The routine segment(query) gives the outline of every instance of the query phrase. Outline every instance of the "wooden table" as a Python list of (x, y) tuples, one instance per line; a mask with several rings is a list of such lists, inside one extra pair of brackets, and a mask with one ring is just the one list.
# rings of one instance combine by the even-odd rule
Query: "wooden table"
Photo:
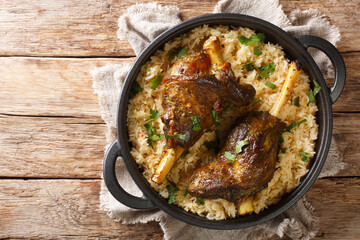
[[(50, 1), (0, 0), (0, 133), (0, 238), (16, 238), (37, 239), (41, 238), (96, 239), (100, 238), (139, 239), (162, 239), (162, 231), (156, 222), (146, 224), (122, 225), (110, 219), (99, 207), (99, 196), (105, 135), (105, 125), (100, 116), (97, 97), (93, 92), (90, 70), (111, 63), (134, 62), (134, 54), (127, 41), (119, 41), (116, 36), (117, 18), (133, 3), (129, 0), (116, 1), (104, 0), (64, 0)], [(342, 33), (342, 39), (338, 47), (344, 57), (347, 67), (347, 84), (341, 97), (334, 105), (334, 134), (341, 156), (347, 164), (346, 168), (335, 176), (317, 180), (306, 196), (315, 208), (316, 214), (320, 219), (320, 229), (315, 239), (360, 239), (360, 103), (360, 28), (360, 2), (356, 0), (341, 1), (337, 0), (282, 0), (283, 8), (287, 14), (296, 8), (305, 9), (316, 8), (329, 17), (330, 22), (337, 25)], [(199, 1), (160, 0), (161, 4), (176, 5), (181, 9), (183, 20), (203, 14), (211, 13), (217, 1)]]

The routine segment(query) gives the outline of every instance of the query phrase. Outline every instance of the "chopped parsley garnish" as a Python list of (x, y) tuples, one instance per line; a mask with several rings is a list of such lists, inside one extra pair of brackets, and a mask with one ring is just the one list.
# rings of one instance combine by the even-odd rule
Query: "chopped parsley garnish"
[(282, 148), (280, 151), (280, 152), (285, 153), (287, 148)]
[(301, 124), (307, 122), (307, 119), (304, 119), (300, 120), (297, 124), (298, 128), (300, 125)]
[(202, 199), (198, 199), (197, 198), (196, 203), (200, 205), (204, 205), (205, 204), (203, 200)]
[(184, 47), (177, 47), (179, 48), (175, 48), (171, 49), (168, 53), (168, 57), (170, 61), (174, 56), (180, 57), (184, 55), (186, 53), (187, 49)]
[(234, 106), (233, 105), (229, 105), (224, 109), (227, 110), (233, 110)]
[(259, 99), (253, 98), (252, 103), (252, 105), (256, 105), (255, 104), (260, 102), (263, 100)]
[(192, 129), (193, 131), (197, 131), (201, 130), (200, 122), (200, 118), (197, 116), (192, 116), (191, 118), (193, 126)]
[(154, 148), (152, 142), (161, 140), (163, 136), (163, 134), (158, 133), (153, 127), (148, 124), (145, 124), (144, 126), (146, 129), (148, 133), (148, 142), (147, 140), (148, 145), (152, 147), (153, 148)]
[(287, 132), (292, 133), (291, 130), (292, 129), (296, 127), (297, 125), (297, 124), (295, 120), (288, 126), (287, 126), (284, 132)]
[(316, 103), (316, 100), (314, 94), (312, 90), (310, 90), (305, 94), (308, 96), (309, 100), (307, 104), (308, 107), (310, 103)]
[(158, 111), (150, 109), (150, 119), (147, 120), (143, 122), (143, 125), (147, 124), (152, 121), (153, 121), (158, 118), (159, 118), (160, 114)]
[(321, 88), (319, 84), (315, 81), (315, 78), (313, 81), (314, 85), (314, 89), (313, 90), (314, 96), (315, 96), (320, 92)]
[(141, 66), (141, 71), (142, 73), (146, 73), (145, 64)]
[(242, 151), (242, 147), (247, 145), (250, 143), (247, 141), (241, 140), (243, 141), (240, 141), (236, 142), (236, 151), (235, 149), (236, 154), (241, 153)]
[(167, 140), (173, 138), (178, 138), (184, 140), (186, 139), (186, 136), (181, 134), (177, 134), (173, 135), (167, 135), (166, 138)]
[(235, 155), (230, 152), (226, 151), (224, 154), (224, 158), (225, 157), (230, 160), (228, 163), (230, 165), (235, 161), (236, 157), (236, 155)]
[(174, 189), (176, 191), (180, 190), (179, 189), (174, 182), (173, 182), (166, 177), (167, 180)]
[(314, 85), (314, 89), (313, 90), (309, 90), (306, 94), (308, 96), (309, 100), (307, 104), (308, 107), (310, 103), (316, 103), (316, 99), (315, 98), (317, 94), (318, 94), (321, 89), (320, 85), (314, 80), (313, 81)]
[(276, 89), (278, 87), (276, 85), (267, 81), (264, 81), (264, 84), (268, 87), (272, 89)]
[(260, 77), (263, 78), (269, 77), (271, 73), (273, 73), (275, 70), (275, 63), (273, 62), (270, 63), (260, 67), (259, 70), (261, 71), (260, 73)]
[(131, 98), (138, 94), (138, 93), (143, 91), (143, 89), (137, 81), (135, 81), (135, 82), (131, 89), (130, 94), (130, 98)]
[(243, 44), (248, 45), (259, 42), (259, 43), (263, 43), (265, 38), (265, 35), (262, 33), (256, 33), (258, 34), (253, 34), (248, 38), (243, 35), (242, 36), (238, 36), (238, 40)]
[(254, 53), (253, 51), (254, 55), (256, 55), (258, 56), (262, 54), (261, 50), (256, 46), (254, 49)]
[(184, 198), (188, 193), (188, 189), (186, 189), (184, 194)]
[(183, 159), (185, 158), (188, 153), (189, 155), (189, 151), (188, 149), (185, 153), (184, 152), (180, 158)]
[(253, 64), (254, 63), (248, 62), (250, 63), (247, 63), (243, 65), (246, 69), (248, 71), (256, 70), (255, 69), (255, 68)]
[(164, 78), (160, 75), (159, 75), (153, 79), (150, 83), (150, 87), (153, 91), (154, 90), (159, 86), (163, 79)]
[(218, 114), (215, 110), (211, 110), (212, 116), (214, 120), (215, 125), (216, 127), (220, 125), (220, 122), (218, 122)]
[(175, 202), (177, 194), (176, 196), (175, 192), (179, 190), (178, 188), (173, 189), (170, 185), (167, 185), (166, 187), (168, 191), (169, 196), (168, 201), (169, 204), (173, 204), (171, 203)]
[(299, 151), (300, 156), (303, 156), (301, 160), (304, 162), (308, 163), (308, 158), (312, 156), (312, 154), (310, 153), (305, 152), (301, 151)]
[(282, 132), (279, 137), (279, 142), (280, 144), (284, 142), (284, 139), (282, 135), (284, 132)]
[(299, 96), (295, 98), (294, 97), (293, 102), (296, 107), (300, 107), (299, 98)]
[(218, 147), (217, 142), (213, 141), (209, 141), (211, 142), (205, 142), (204, 144), (208, 150), (216, 149)]

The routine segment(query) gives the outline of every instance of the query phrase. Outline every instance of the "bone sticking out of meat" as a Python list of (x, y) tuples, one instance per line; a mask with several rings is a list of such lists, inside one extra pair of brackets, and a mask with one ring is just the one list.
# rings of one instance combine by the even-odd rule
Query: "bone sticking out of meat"
[[(253, 211), (253, 198), (256, 193), (263, 189), (272, 178), (275, 171), (276, 159), (279, 144), (278, 143), (279, 136), (286, 126), (282, 121), (275, 116), (270, 115), (268, 112), (249, 112), (247, 116), (239, 120), (229, 134), (224, 146), (214, 161), (196, 170), (192, 176), (188, 190), (191, 195), (202, 198), (223, 198), (235, 203), (237, 205), (239, 215), (243, 215)], [(295, 81), (299, 74), (300, 69), (295, 63), (291, 63), (289, 71), (285, 81), (283, 89), (272, 111), (278, 116), (281, 108), (285, 105)]]
[(219, 118), (227, 105), (244, 106), (249, 105), (255, 95), (255, 89), (250, 85), (239, 84), (235, 82), (234, 75), (229, 64), (224, 62), (221, 56), (219, 38), (214, 38), (209, 38), (204, 44), (203, 50), (199, 53), (184, 57), (175, 62), (170, 71), (170, 75), (164, 79), (163, 106), (165, 111), (161, 118), (165, 124), (164, 130), (168, 140), (167, 144), (167, 148), (155, 172), (152, 177), (152, 181), (161, 184), (179, 157), (198, 141), (203, 134), (211, 129), (215, 122), (212, 114), (216, 114)]

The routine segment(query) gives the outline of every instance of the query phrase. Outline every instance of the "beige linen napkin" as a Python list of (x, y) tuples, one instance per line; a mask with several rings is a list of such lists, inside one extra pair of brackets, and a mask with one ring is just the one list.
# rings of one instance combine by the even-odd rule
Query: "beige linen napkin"
[[(293, 239), (309, 239), (315, 236), (318, 229), (318, 220), (314, 214), (312, 206), (303, 198), (287, 211), (274, 219), (260, 225), (245, 229), (224, 231), (204, 229), (186, 224), (171, 217), (159, 209), (151, 210), (139, 210), (131, 209), (121, 204), (110, 195), (103, 181), (101, 188), (100, 197), (100, 208), (107, 212), (110, 217), (125, 224), (153, 221), (158, 221), (164, 232), (164, 239), (190, 240), (195, 239), (199, 240), (246, 239), (259, 239), (276, 235), (281, 237), (285, 235)], [(294, 36), (309, 34), (318, 36), (326, 39), (335, 45), (340, 39), (339, 29), (331, 24), (316, 10), (311, 9), (304, 11), (296, 10), (290, 13), (289, 17), (285, 15), (277, 0), (222, 0), (216, 5), (214, 12), (238, 13), (250, 15), (266, 20), (284, 29)], [(129, 41), (137, 56), (154, 39), (160, 34), (172, 26), (181, 22), (178, 8), (174, 6), (161, 6), (156, 3), (136, 4), (129, 8), (125, 14), (119, 18), (119, 26), (118, 37)], [(91, 72), (94, 80), (93, 88), (99, 99), (101, 115), (107, 126), (107, 146), (116, 139), (116, 120), (118, 99), (122, 84), (131, 66), (127, 64), (121, 65), (109, 65), (95, 69)], [(329, 155), (320, 177), (330, 176), (335, 174), (346, 165), (341, 161), (334, 138), (332, 142)], [(120, 158), (117, 160), (116, 173), (120, 184), (130, 193), (137, 196), (142, 195), (129, 174)], [(313, 52), (313, 56), (321, 69), (326, 73), (330, 63), (328, 59), (318, 52)]]

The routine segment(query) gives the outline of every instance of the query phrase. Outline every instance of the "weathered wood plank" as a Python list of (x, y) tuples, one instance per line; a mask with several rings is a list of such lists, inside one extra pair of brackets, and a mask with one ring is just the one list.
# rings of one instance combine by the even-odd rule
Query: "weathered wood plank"
[(0, 59), (0, 71), (2, 75), (0, 82), (0, 112), (10, 114), (48, 116), (67, 116), (96, 118), (100, 119), (99, 109), (97, 97), (94, 93), (92, 87), (93, 82), (90, 71), (96, 67), (100, 67), (110, 63), (115, 64), (128, 63), (133, 61), (133, 59), (115, 59), (94, 58), (80, 59), (74, 58), (70, 59), (56, 58), (12, 58), (4, 57)]
[(158, 239), (162, 239), (162, 233), (157, 223), (140, 224), (130, 225), (123, 225), (110, 219), (105, 213), (99, 209), (99, 202), (100, 180), (94, 180), (87, 181), (73, 180), (0, 180), (0, 238), (47, 239)]
[(104, 155), (106, 128), (104, 123), (97, 123), (98, 118), (92, 121), (76, 118), (53, 118), (31, 117), (12, 117), (0, 115), (0, 176), (5, 177), (29, 177), (52, 178), (100, 178), (102, 166), (101, 162)]
[[(44, 238), (48, 239), (61, 238), (78, 239), (82, 238), (121, 239), (162, 239), (162, 232), (156, 223), (129, 225), (124, 225), (115, 222), (99, 209), (98, 195), (100, 187), (99, 180), (19, 180), (0, 180), (0, 234), (0, 238), (18, 238), (35, 239)], [(359, 227), (360, 221), (359, 210), (360, 179), (328, 179), (318, 180), (307, 194), (307, 199), (313, 204), (316, 214), (320, 219), (320, 229), (316, 239), (358, 239), (360, 235)]]
[[(104, 153), (106, 129), (105, 124), (99, 124), (97, 119), (92, 120), (79, 118), (16, 117), (12, 116), (0, 115), (0, 159), (0, 177), (28, 177), (51, 178), (100, 178), (102, 169), (102, 161)], [(347, 168), (338, 173), (337, 176), (360, 176), (360, 114), (342, 114), (338, 113), (334, 115), (334, 135), (339, 152), (347, 166)]]
[[(21, 0), (12, 1), (2, 0), (0, 4), (1, 13), (0, 22), (0, 53), (4, 56), (16, 55), (39, 56), (133, 56), (134, 54), (129, 44), (125, 41), (118, 41), (116, 34), (118, 17), (135, 2), (130, 0), (116, 1), (112, 0), (100, 1), (65, 0), (57, 1), (50, 1), (43, 0), (34, 2)], [(338, 0), (327, 1), (315, 0), (294, 0), (286, 1), (282, 0), (283, 10), (288, 13), (296, 8), (304, 10), (311, 8), (316, 8), (329, 17), (330, 21), (341, 29), (342, 35), (342, 40), (338, 47), (342, 51), (359, 51), (360, 41), (357, 30), (360, 23), (359, 2), (355, 0), (342, 1)], [(177, 5), (180, 9), (183, 20), (212, 12), (218, 0), (202, 1), (159, 0), (161, 5)], [(139, 1), (142, 2), (152, 2), (152, 0)]]
[[(0, 71), (2, 75), (0, 82), (0, 113), (20, 115), (59, 116), (70, 116), (88, 118), (99, 118), (99, 109), (97, 97), (93, 92), (92, 85), (93, 82), (89, 72), (96, 67), (103, 66), (109, 63), (116, 63), (114, 64), (133, 62), (134, 58), (123, 59), (109, 58), (84, 58), (33, 58), (4, 57), (0, 59)], [(344, 91), (339, 99), (334, 105), (334, 111), (360, 111), (360, 96), (355, 89), (359, 89), (360, 69), (360, 52), (355, 53), (347, 53), (343, 54), (347, 67), (347, 83)]]

